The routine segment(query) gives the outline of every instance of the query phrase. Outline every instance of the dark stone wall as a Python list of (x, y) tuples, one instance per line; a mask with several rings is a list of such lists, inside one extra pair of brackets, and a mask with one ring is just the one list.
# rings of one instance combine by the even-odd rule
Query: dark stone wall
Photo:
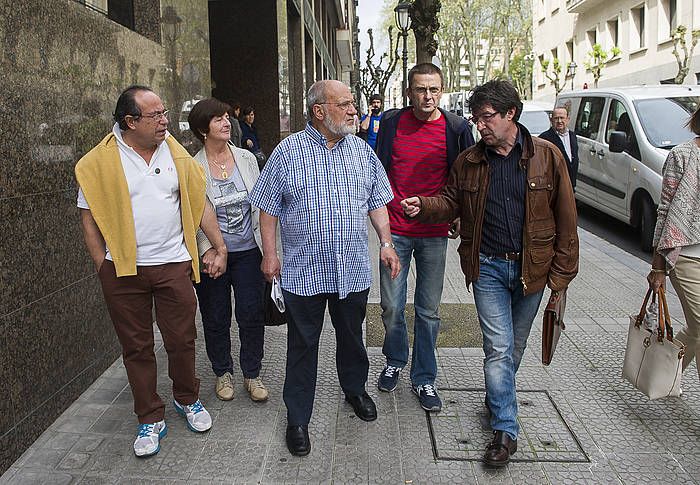
[[(140, 33), (134, 32), (71, 0), (35, 0), (24, 2), (0, 2), (0, 205), (0, 406), (0, 474), (121, 354), (91, 261), (86, 252), (79, 224), (73, 168), (78, 159), (112, 129), (111, 114), (119, 92), (133, 82), (152, 85), (157, 92), (169, 86), (167, 47), (151, 39), (160, 39), (161, 1), (153, 0), (138, 1), (136, 24)], [(187, 62), (205, 66), (206, 72), (198, 72), (198, 94), (209, 95), (208, 48), (197, 47), (191, 56), (186, 42), (178, 50), (178, 72)], [(167, 4), (180, 6), (180, 11), (199, 13), (200, 24), (197, 32), (208, 32), (206, 0), (170, 0)], [(193, 79), (183, 80), (182, 89), (193, 86)], [(176, 113), (173, 121), (176, 125), (179, 108), (166, 105)]]
[(279, 51), (276, 1), (225, 0), (227, 1), (210, 1), (209, 6), (209, 14), (211, 57), (212, 91), (213, 96), (228, 103), (237, 102), (243, 107), (252, 106), (255, 110), (255, 123), (262, 149), (268, 156), (280, 140), (279, 79)]

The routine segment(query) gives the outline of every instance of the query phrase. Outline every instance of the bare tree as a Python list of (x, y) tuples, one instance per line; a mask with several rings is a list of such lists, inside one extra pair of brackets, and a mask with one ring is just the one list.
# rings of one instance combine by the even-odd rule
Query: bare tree
[(590, 70), (594, 78), (594, 87), (598, 88), (598, 81), (602, 75), (602, 71), (605, 66), (619, 55), (622, 51), (616, 46), (612, 47), (609, 52), (603, 49), (600, 44), (596, 43), (588, 54), (588, 60), (585, 64), (585, 67)]
[[(369, 43), (369, 47), (366, 51), (365, 67), (360, 70), (360, 88), (367, 102), (373, 94), (377, 93), (384, 97), (388, 82), (395, 70), (399, 59), (398, 50), (399, 38), (398, 34), (394, 39), (393, 30), (393, 26), (389, 26), (387, 30), (389, 41), (389, 47), (388, 51), (381, 54), (375, 63), (374, 35), (372, 29), (368, 29)], [(381, 67), (385, 60), (387, 60), (387, 67)]]
[(678, 66), (678, 72), (674, 80), (674, 84), (682, 84), (689, 73), (690, 67), (689, 63), (692, 58), (693, 52), (700, 37), (700, 29), (692, 30), (690, 38), (690, 48), (686, 40), (686, 35), (688, 31), (687, 26), (679, 25), (673, 33), (673, 53), (676, 59)]
[(554, 58), (551, 62), (552, 68), (553, 69), (549, 70), (550, 62), (549, 60), (540, 60), (541, 69), (545, 76), (552, 84), (555, 89), (555, 97), (563, 90), (565, 82), (565, 77), (563, 78), (561, 77), (562, 73), (562, 66), (558, 58)]

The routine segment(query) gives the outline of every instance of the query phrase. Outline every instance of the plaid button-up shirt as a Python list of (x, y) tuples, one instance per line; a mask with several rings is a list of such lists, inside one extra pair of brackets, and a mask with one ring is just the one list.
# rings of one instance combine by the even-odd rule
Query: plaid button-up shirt
[(345, 136), (329, 149), (326, 144), (327, 139), (308, 123), (306, 129), (284, 139), (273, 151), (249, 197), (250, 203), (280, 220), (283, 256), (281, 288), (298, 295), (309, 296), (324, 293), (338, 293), (341, 299), (351, 293), (365, 290), (371, 285), (371, 265), (368, 244), (367, 213), (385, 205), (394, 197), (384, 169), (376, 155), (367, 143), (353, 135)]

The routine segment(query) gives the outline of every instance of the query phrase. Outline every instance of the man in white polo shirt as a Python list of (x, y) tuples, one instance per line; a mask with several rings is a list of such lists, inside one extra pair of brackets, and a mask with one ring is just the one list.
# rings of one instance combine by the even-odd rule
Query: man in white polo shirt
[(195, 323), (196, 301), (191, 280), (199, 281), (199, 261), (196, 242), (196, 228), (201, 227), (217, 253), (203, 261), (203, 271), (216, 278), (226, 266), (227, 251), (212, 209), (205, 201), (205, 179), (201, 168), (167, 131), (168, 119), (160, 98), (146, 86), (131, 86), (120, 95), (114, 114), (115, 124), (112, 132), (78, 162), (75, 171), (80, 188), (78, 199), (85, 242), (98, 274), (107, 306), (123, 351), (123, 358), (134, 400), (134, 409), (140, 422), (133, 452), (140, 457), (153, 455), (160, 450), (160, 440), (168, 433), (164, 418), (164, 404), (156, 392), (157, 373), (152, 322), (152, 302), (155, 301), (156, 320), (162, 335), (169, 362), (169, 375), (173, 382), (174, 408), (184, 416), (191, 431), (204, 432), (211, 428), (211, 418), (199, 400), (199, 381), (195, 375)]

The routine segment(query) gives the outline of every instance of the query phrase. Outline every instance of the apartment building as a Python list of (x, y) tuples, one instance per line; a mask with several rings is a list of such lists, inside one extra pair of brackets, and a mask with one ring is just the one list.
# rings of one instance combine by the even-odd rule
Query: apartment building
[[(689, 32), (693, 29), (700, 29), (700, 0), (533, 0), (533, 54), (534, 58), (533, 99), (552, 99), (556, 96), (554, 87), (541, 71), (541, 61), (558, 58), (562, 66), (561, 78), (564, 82), (565, 89), (588, 87), (593, 87), (593, 74), (584, 66), (589, 59), (588, 54), (596, 43), (609, 52), (616, 45), (622, 52), (604, 67), (599, 82), (599, 87), (671, 82), (679, 71), (673, 51), (673, 33), (678, 25), (686, 26)], [(690, 61), (690, 71), (683, 83), (689, 84), (700, 84), (700, 45)], [(573, 77), (566, 73), (566, 68), (572, 60), (577, 66)]]

